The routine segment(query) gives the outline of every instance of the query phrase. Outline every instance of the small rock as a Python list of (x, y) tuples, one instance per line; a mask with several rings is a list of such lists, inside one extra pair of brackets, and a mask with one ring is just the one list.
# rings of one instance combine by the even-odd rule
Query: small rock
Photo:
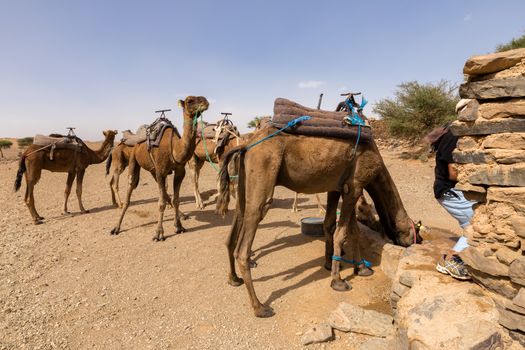
[(514, 298), (512, 301), (517, 306), (525, 308), (525, 288), (521, 288), (518, 293)]
[(334, 339), (333, 331), (331, 326), (324, 323), (313, 327), (304, 333), (301, 339), (302, 344), (305, 345), (316, 343), (320, 343), (332, 340)]
[(334, 328), (346, 332), (352, 332), (366, 334), (381, 337), (386, 337), (393, 331), (393, 320), (392, 316), (380, 313), (376, 311), (364, 309), (360, 307), (347, 303), (343, 302), (339, 304), (337, 309), (330, 314), (328, 323)]

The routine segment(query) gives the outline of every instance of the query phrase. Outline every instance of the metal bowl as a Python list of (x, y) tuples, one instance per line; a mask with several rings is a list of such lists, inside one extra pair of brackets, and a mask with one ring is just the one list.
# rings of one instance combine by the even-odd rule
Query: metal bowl
[(306, 217), (302, 219), (301, 220), (301, 230), (302, 234), (304, 234), (308, 236), (319, 237), (324, 237), (323, 224), (324, 219), (323, 218), (315, 217)]

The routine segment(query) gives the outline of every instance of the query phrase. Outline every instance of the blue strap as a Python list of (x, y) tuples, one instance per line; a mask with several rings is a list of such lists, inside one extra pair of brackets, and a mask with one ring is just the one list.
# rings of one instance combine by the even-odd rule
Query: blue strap
[(309, 116), (302, 116), (290, 121), (283, 127), (275, 132), (271, 134), (252, 144), (245, 147), (245, 151), (247, 151), (250, 149), (266, 140), (275, 136), (283, 131), (288, 128), (294, 126), (299, 123), (303, 121), (305, 121), (311, 119), (311, 117)]
[(368, 260), (363, 259), (357, 262), (353, 260), (349, 260), (344, 258), (340, 256), (333, 255), (332, 258), (332, 260), (337, 261), (342, 261), (346, 263), (357, 265), (363, 264), (368, 268), (370, 268), (372, 266), (371, 262), (367, 261)]

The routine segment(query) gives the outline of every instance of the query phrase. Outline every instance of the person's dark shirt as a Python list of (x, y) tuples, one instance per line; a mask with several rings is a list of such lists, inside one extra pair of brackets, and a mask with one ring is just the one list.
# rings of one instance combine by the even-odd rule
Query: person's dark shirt
[(456, 146), (459, 137), (453, 135), (449, 129), (437, 142), (436, 146), (436, 162), (435, 171), (434, 192), (435, 198), (439, 198), (447, 191), (456, 185), (457, 181), (450, 180), (448, 166), (449, 164), (454, 162), (452, 157), (452, 153)]

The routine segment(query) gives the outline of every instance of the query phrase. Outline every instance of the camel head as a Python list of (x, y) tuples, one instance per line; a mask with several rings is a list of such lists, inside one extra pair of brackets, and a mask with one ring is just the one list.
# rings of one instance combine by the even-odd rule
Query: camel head
[(118, 133), (118, 131), (116, 130), (105, 130), (104, 132), (103, 130), (103, 135), (104, 135), (106, 140), (112, 143), (114, 141), (115, 137)]
[(420, 230), (422, 226), (419, 220), (417, 223), (408, 217), (407, 218), (397, 223), (396, 231), (396, 235), (397, 241), (395, 243), (405, 247), (407, 247), (415, 243), (420, 243), (424, 240), (420, 235)]
[(179, 106), (183, 109), (184, 113), (184, 118), (188, 118), (191, 119), (199, 116), (203, 112), (208, 109), (209, 103), (205, 97), (201, 96), (189, 96), (184, 100), (179, 100)]

